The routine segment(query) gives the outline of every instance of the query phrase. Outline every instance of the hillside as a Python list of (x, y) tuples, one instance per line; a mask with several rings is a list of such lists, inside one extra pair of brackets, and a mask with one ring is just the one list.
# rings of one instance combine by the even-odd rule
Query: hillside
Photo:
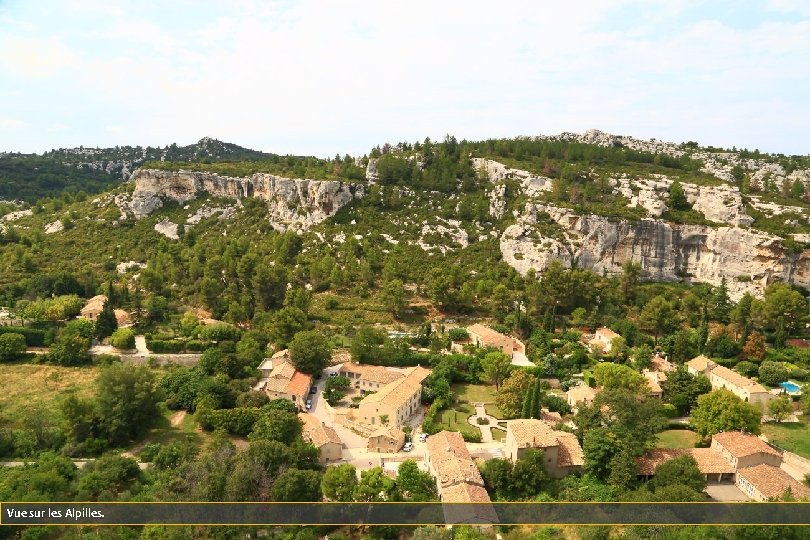
[[(542, 272), (554, 260), (609, 276), (621, 274), (625, 262), (639, 263), (643, 278), (659, 281), (693, 281), (726, 286), (735, 300), (747, 292), (760, 296), (769, 283), (782, 281), (810, 287), (810, 252), (806, 251), (809, 228), (805, 190), (810, 178), (808, 159), (633, 139), (592, 130), (583, 134), (473, 142), (455, 140), (377, 147), (362, 159), (279, 158), (206, 139), (191, 147), (147, 150), (121, 150), (120, 159), (139, 151), (143, 159), (164, 158), (132, 172), (130, 181), (95, 199), (69, 203), (53, 201), (3, 217), (3, 286), (9, 303), (25, 291), (33, 269), (51, 275), (66, 267), (87, 267), (87, 287), (117, 277), (114, 268), (123, 261), (147, 263), (145, 275), (160, 282), (156, 292), (168, 293), (167, 286), (180, 285), (170, 296), (224, 313), (246, 285), (218, 284), (206, 293), (190, 287), (220, 259), (210, 253), (241, 258), (255, 249), (252, 259), (267, 257), (279, 264), (278, 246), (292, 251), (285, 263), (298, 282), (321, 291), (355, 282), (362, 271), (429, 288), (431, 270), (453, 263), (479, 275)], [(88, 157), (111, 159), (112, 154), (87, 150)], [(280, 173), (297, 171), (316, 177), (308, 180)], [(88, 158), (68, 153), (77, 168)], [(371, 276), (367, 286), (377, 288)]]
[[(246, 161), (279, 160), (279, 156), (248, 149), (206, 137), (193, 144), (186, 146), (171, 145), (161, 148), (154, 147), (128, 146), (109, 148), (84, 148), (59, 149), (40, 154), (0, 153), (0, 199), (32, 202), (43, 197), (59, 196), (65, 193), (78, 193), (95, 194), (111, 188), (129, 179), (133, 171), (148, 161), (157, 166), (164, 162), (206, 163)], [(293, 161), (303, 159), (291, 157)]]

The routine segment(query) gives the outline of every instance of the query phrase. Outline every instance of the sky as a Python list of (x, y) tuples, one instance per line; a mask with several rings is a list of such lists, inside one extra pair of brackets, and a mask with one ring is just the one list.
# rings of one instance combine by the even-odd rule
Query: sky
[(446, 134), (473, 140), (601, 129), (614, 134), (792, 154), (810, 154), (810, 0), (725, 1), (654, 0), (484, 1), (302, 1), (0, 0), (0, 151), (42, 152), (58, 147), (190, 144), (206, 136), (265, 151), (325, 157), (338, 153), (363, 154), (380, 143), (443, 138)]

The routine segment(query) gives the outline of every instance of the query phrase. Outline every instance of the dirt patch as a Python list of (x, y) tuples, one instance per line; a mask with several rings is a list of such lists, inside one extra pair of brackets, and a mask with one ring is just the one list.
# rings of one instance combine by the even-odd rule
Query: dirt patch
[(184, 409), (173, 413), (170, 419), (170, 425), (173, 427), (178, 427), (182, 423), (185, 418), (187, 413)]

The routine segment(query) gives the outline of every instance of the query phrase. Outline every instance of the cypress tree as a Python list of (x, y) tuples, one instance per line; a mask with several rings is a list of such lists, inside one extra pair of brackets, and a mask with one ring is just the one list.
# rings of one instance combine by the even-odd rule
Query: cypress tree
[(105, 302), (101, 312), (96, 320), (95, 331), (96, 338), (100, 340), (111, 335), (118, 327), (116, 318), (111, 304), (109, 300)]

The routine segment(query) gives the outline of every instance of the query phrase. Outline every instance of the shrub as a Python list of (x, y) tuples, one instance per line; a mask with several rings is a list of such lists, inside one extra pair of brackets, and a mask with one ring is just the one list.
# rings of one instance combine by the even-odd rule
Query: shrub
[(27, 346), (25, 337), (23, 335), (15, 333), (8, 333), (0, 335), (0, 361), (11, 361), (18, 358), (25, 353)]
[(465, 431), (461, 433), (464, 441), (472, 443), (480, 443), (482, 439), (482, 436), (480, 432), (469, 432)]
[(223, 429), (232, 435), (243, 436), (247, 436), (253, 429), (254, 425), (262, 413), (260, 409), (254, 408), (241, 408), (210, 410), (212, 409), (201, 408), (198, 413), (198, 420), (202, 428), (210, 431), (218, 429)]
[(760, 365), (759, 372), (760, 382), (773, 386), (777, 386), (781, 382), (785, 381), (789, 376), (789, 370), (782, 362), (765, 361)]
[(0, 335), (7, 334), (20, 334), (24, 336), (28, 346), (33, 347), (41, 347), (49, 345), (52, 340), (52, 332), (51, 335), (51, 340), (46, 339), (48, 332), (45, 330), (37, 328), (14, 327), (0, 326)]
[(152, 462), (157, 454), (158, 454), (163, 446), (159, 443), (150, 443), (145, 445), (139, 455), (139, 459), (143, 462)]
[(119, 328), (113, 332), (110, 338), (110, 344), (117, 349), (122, 350), (129, 350), (135, 348), (135, 332), (129, 328)]
[(178, 340), (165, 340), (155, 339), (150, 336), (146, 336), (146, 345), (148, 350), (154, 353), (182, 353), (185, 349), (185, 342)]
[(489, 425), (490, 422), (488, 418), (484, 417), (477, 417), (476, 419), (476, 423), (479, 425)]
[(662, 408), (662, 412), (665, 418), (675, 418), (679, 416), (677, 408), (673, 404), (665, 403)]
[(469, 334), (466, 329), (462, 328), (454, 328), (450, 330), (449, 329), (448, 334), (449, 338), (453, 341), (463, 341), (469, 339)]
[(121, 362), (121, 357), (117, 355), (107, 354), (101, 354), (96, 357), (96, 362), (101, 366), (107, 366), (111, 365), (115, 363)]
[(201, 339), (211, 341), (238, 341), (240, 336), (240, 330), (235, 326), (225, 323), (217, 323), (203, 327), (200, 333)]

